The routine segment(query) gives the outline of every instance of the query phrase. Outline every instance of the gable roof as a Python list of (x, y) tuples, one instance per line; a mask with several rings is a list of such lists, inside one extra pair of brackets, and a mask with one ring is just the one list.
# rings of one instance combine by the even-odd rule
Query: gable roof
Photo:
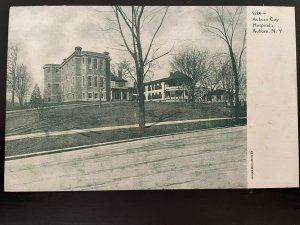
[(191, 78), (184, 74), (178, 71), (177, 71), (173, 73), (171, 72), (169, 77), (165, 78), (164, 82), (165, 81), (174, 81), (178, 80), (187, 82), (191, 82), (192, 80)]

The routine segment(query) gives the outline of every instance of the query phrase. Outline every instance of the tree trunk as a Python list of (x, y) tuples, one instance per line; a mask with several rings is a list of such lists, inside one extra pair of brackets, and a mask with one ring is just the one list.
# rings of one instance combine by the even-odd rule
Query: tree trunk
[(139, 72), (138, 70), (137, 79), (137, 84), (138, 94), (139, 112), (139, 122), (138, 120), (140, 133), (141, 135), (144, 133), (145, 127), (145, 110), (144, 97), (144, 93), (143, 76), (144, 73), (143, 72), (141, 68)]
[(233, 72), (234, 76), (235, 96), (235, 117), (237, 121), (239, 118), (240, 103), (239, 100), (239, 84), (237, 67), (232, 48), (229, 46), (230, 57), (231, 59)]
[(191, 102), (192, 106), (191, 104), (192, 108), (195, 108), (195, 90), (193, 89), (191, 89)]
[(22, 106), (23, 106), (23, 96), (21, 94), (19, 97), (19, 105)]
[(15, 92), (13, 88), (12, 90), (12, 106), (14, 106), (14, 102), (15, 96), (14, 97)]
[(16, 81), (15, 76), (15, 72), (14, 70), (12, 77), (13, 75), (12, 80), (12, 106), (14, 106), (14, 101), (15, 103), (14, 99), (15, 101), (15, 91)]

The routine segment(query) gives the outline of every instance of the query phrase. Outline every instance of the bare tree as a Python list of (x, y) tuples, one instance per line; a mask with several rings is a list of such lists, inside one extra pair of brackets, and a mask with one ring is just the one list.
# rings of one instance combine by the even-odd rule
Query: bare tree
[(228, 97), (225, 101), (230, 103), (230, 106), (232, 106), (234, 101), (234, 79), (231, 61), (230, 56), (226, 54), (224, 54), (222, 55), (225, 56), (220, 58), (221, 64), (220, 73), (221, 79), (220, 84), (219, 84), (222, 89), (226, 91)]
[(13, 105), (14, 105), (15, 99), (15, 95), (17, 71), (17, 65), (19, 50), (17, 46), (16, 45), (12, 45), (8, 47), (7, 67), (7, 91), (10, 92), (11, 92), (12, 104)]
[[(116, 31), (120, 34), (123, 43), (121, 46), (122, 50), (128, 52), (134, 62), (135, 74), (137, 86), (139, 107), (139, 124), (140, 132), (143, 133), (145, 126), (145, 117), (144, 94), (144, 80), (145, 76), (155, 61), (169, 53), (172, 49), (160, 54), (159, 55), (160, 46), (157, 47), (155, 41), (158, 33), (162, 26), (168, 11), (168, 7), (159, 8), (157, 11), (153, 11), (150, 7), (148, 11), (145, 6), (136, 6), (126, 7), (114, 6), (113, 9), (115, 20), (110, 21), (112, 25), (111, 29)], [(143, 30), (147, 25), (147, 27), (155, 26), (152, 35), (145, 38), (142, 37)], [(155, 21), (159, 18), (158, 22)]]
[(30, 89), (32, 83), (31, 82), (31, 77), (28, 71), (27, 70), (26, 66), (22, 65), (18, 66), (17, 67), (17, 71), (16, 84), (15, 89), (19, 103), (20, 106), (23, 106)]
[[(128, 59), (124, 57), (124, 58), (120, 60), (121, 61), (112, 66), (112, 70), (114, 74), (118, 74), (118, 71), (120, 71), (125, 79), (129, 80), (135, 83), (137, 83), (137, 79), (134, 62), (130, 59)], [(154, 76), (154, 71), (152, 70), (159, 67), (159, 65), (154, 61), (150, 67), (149, 68), (144, 76), (144, 82), (146, 82), (151, 81), (153, 76)]]
[(222, 66), (223, 68), (222, 54), (218, 53), (216, 53), (209, 59), (209, 63), (207, 75), (205, 81), (204, 80), (205, 87), (207, 87), (210, 92), (215, 90), (219, 87), (220, 87), (222, 79), (223, 79)]
[(205, 31), (222, 40), (226, 43), (230, 57), (234, 79), (235, 108), (235, 116), (238, 120), (239, 116), (239, 108), (240, 104), (239, 97), (240, 86), (239, 77), (241, 68), (242, 58), (244, 52), (246, 48), (246, 27), (244, 30), (242, 45), (239, 53), (235, 52), (234, 47), (236, 33), (238, 25), (240, 21), (241, 16), (243, 12), (243, 7), (236, 7), (232, 10), (226, 7), (211, 7), (212, 14), (210, 16), (209, 21), (204, 27)]
[(191, 78), (191, 81), (187, 84), (191, 98), (192, 107), (194, 108), (195, 106), (196, 88), (197, 84), (200, 85), (204, 84), (208, 72), (209, 54), (207, 51), (203, 51), (193, 48), (188, 48), (180, 50), (177, 54), (174, 55), (172, 60), (171, 62), (171, 66), (174, 71), (179, 71)]

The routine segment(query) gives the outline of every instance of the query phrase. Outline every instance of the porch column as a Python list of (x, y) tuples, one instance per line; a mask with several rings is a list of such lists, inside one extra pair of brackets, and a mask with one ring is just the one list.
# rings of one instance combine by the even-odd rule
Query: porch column
[(123, 91), (121, 91), (121, 102), (123, 99)]

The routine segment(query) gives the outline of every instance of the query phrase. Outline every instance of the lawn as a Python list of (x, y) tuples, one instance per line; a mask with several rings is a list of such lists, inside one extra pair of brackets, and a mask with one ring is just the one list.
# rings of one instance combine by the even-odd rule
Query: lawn
[[(107, 126), (114, 126), (132, 124), (138, 124), (138, 107), (137, 102), (124, 102), (120, 103), (104, 103), (100, 109), (98, 105), (86, 105), (70, 107), (48, 108), (6, 114), (6, 136), (11, 135), (24, 134), (38, 132), (59, 131), (73, 129), (80, 129)], [(155, 122), (192, 119), (206, 118), (231, 117), (231, 110), (222, 105), (200, 104), (196, 104), (195, 109), (191, 109), (190, 104), (182, 103), (160, 103), (148, 102), (145, 104), (146, 112), (146, 122)]]
[[(73, 134), (71, 135), (49, 136), (27, 139), (23, 139), (12, 141), (7, 141), (5, 144), (5, 156), (10, 156), (22, 154), (38, 152), (71, 147), (87, 145), (106, 142), (117, 141), (141, 137), (138, 128), (130, 128), (126, 129), (122, 129), (107, 131), (94, 132)], [(182, 132), (204, 129), (220, 127), (226, 127), (236, 125), (246, 125), (246, 119), (241, 119), (237, 122), (234, 120), (221, 120), (200, 122), (184, 124), (178, 124), (155, 126), (147, 127), (144, 132), (143, 137)]]

